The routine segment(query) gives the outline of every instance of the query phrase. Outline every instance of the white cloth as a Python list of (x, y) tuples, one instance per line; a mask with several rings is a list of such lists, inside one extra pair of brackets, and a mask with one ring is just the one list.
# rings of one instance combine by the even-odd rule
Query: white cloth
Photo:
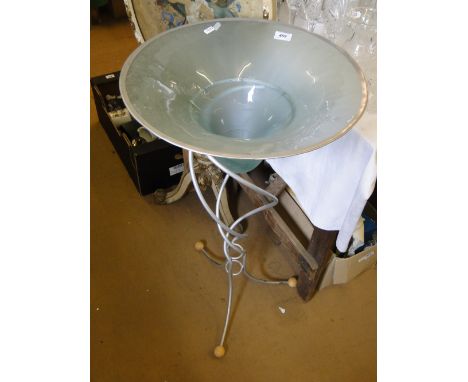
[(267, 161), (272, 167), (285, 181), (294, 192), (304, 212), (315, 226), (325, 230), (339, 230), (336, 245), (341, 252), (346, 252), (351, 237), (362, 213), (363, 209), (375, 186), (376, 176), (376, 114), (366, 112), (354, 128), (342, 137), (335, 141), (317, 150), (304, 154), (286, 158), (272, 159)]

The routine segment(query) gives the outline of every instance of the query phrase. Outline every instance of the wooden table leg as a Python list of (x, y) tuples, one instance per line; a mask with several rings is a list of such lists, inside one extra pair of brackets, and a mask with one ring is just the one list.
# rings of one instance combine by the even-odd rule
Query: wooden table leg
[(301, 298), (305, 301), (309, 301), (318, 290), (323, 274), (324, 274), (332, 255), (331, 249), (334, 247), (337, 237), (338, 231), (329, 231), (323, 230), (315, 226), (313, 233), (307, 249), (308, 253), (316, 260), (318, 267), (316, 270), (311, 269), (308, 263), (301, 258), (299, 260), (300, 270), (298, 278), (297, 290)]
[[(317, 269), (318, 266), (315, 260), (301, 243), (278, 213), (273, 207), (262, 212), (274, 235), (285, 249), (293, 255), (298, 263), (300, 258), (309, 270)], [(268, 200), (262, 195), (241, 184), (240, 185), (241, 187), (255, 207), (259, 207), (268, 203)], [(249, 182), (254, 183), (253, 179), (248, 174), (239, 174), (239, 176)], [(273, 186), (268, 188), (269, 192), (273, 191), (281, 192), (282, 187)]]
[[(281, 243), (294, 257), (299, 266), (299, 270), (297, 289), (299, 296), (305, 301), (309, 301), (319, 288), (321, 280), (326, 270), (332, 254), (332, 250), (335, 244), (338, 231), (328, 231), (315, 227), (310, 241), (306, 250), (286, 224), (276, 210), (273, 208), (262, 212), (265, 218), (276, 237)], [(266, 204), (267, 200), (261, 195), (254, 192), (248, 188), (241, 185), (246, 194), (256, 207)], [(275, 195), (279, 195), (285, 189), (286, 185), (278, 175), (276, 180), (267, 187), (267, 190)], [(241, 177), (250, 182), (254, 182), (252, 178), (246, 174), (240, 174)]]

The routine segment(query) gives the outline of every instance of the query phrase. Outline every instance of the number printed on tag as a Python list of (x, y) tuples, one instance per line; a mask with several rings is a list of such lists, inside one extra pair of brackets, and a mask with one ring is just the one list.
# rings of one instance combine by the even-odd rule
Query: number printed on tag
[(369, 258), (375, 254), (372, 250), (371, 252), (368, 253), (358, 260), (358, 263), (360, 263), (360, 262), (368, 260)]
[(276, 31), (274, 37), (274, 39), (290, 42), (292, 38), (292, 33), (288, 33), (279, 31)]
[(212, 26), (208, 27), (209, 28), (204, 29), (204, 33), (207, 34), (208, 34), (219, 29), (221, 27), (221, 23), (217, 22)]

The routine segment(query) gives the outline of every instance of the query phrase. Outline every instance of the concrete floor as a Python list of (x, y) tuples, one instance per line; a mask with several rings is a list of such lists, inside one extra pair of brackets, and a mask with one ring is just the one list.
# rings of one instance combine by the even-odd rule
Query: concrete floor
[[(227, 340), (227, 355), (219, 361), (211, 354), (221, 332), (225, 311), (226, 279), (224, 274), (193, 249), (194, 242), (203, 238), (214, 252), (220, 253), (221, 240), (193, 192), (174, 205), (160, 206), (153, 204), (151, 198), (140, 197), (98, 121), (91, 94), (91, 380), (97, 382), (192, 381), (278, 381), (363, 382), (376, 380), (376, 270), (372, 268), (345, 286), (332, 286), (321, 291), (308, 303), (302, 302), (294, 290), (285, 286), (261, 286), (236, 278), (234, 316)], [(125, 59), (137, 45), (128, 23), (124, 20), (91, 27), (91, 77), (120, 69)], [(244, 242), (249, 251), (249, 264), (253, 272), (286, 276), (293, 272), (285, 256), (269, 238), (267, 228), (261, 218), (253, 218), (249, 223), (250, 237)], [(248, 202), (241, 195), (240, 210), (247, 208)], [(279, 305), (287, 310), (284, 314), (279, 311)]]

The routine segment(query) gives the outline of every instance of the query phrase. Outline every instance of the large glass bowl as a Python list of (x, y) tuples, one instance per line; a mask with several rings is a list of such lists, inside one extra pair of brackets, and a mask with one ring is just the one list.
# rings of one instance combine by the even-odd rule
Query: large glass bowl
[(186, 149), (225, 158), (250, 159), (264, 159), (301, 154), (323, 146), (349, 131), (363, 113), (367, 100), (366, 82), (358, 65), (342, 50), (323, 38), (293, 26), (272, 22), (247, 19), (219, 19), (172, 29), (151, 39), (135, 50), (125, 63), (120, 76), (120, 88), (123, 99), (131, 114), (145, 127), (164, 140)]

